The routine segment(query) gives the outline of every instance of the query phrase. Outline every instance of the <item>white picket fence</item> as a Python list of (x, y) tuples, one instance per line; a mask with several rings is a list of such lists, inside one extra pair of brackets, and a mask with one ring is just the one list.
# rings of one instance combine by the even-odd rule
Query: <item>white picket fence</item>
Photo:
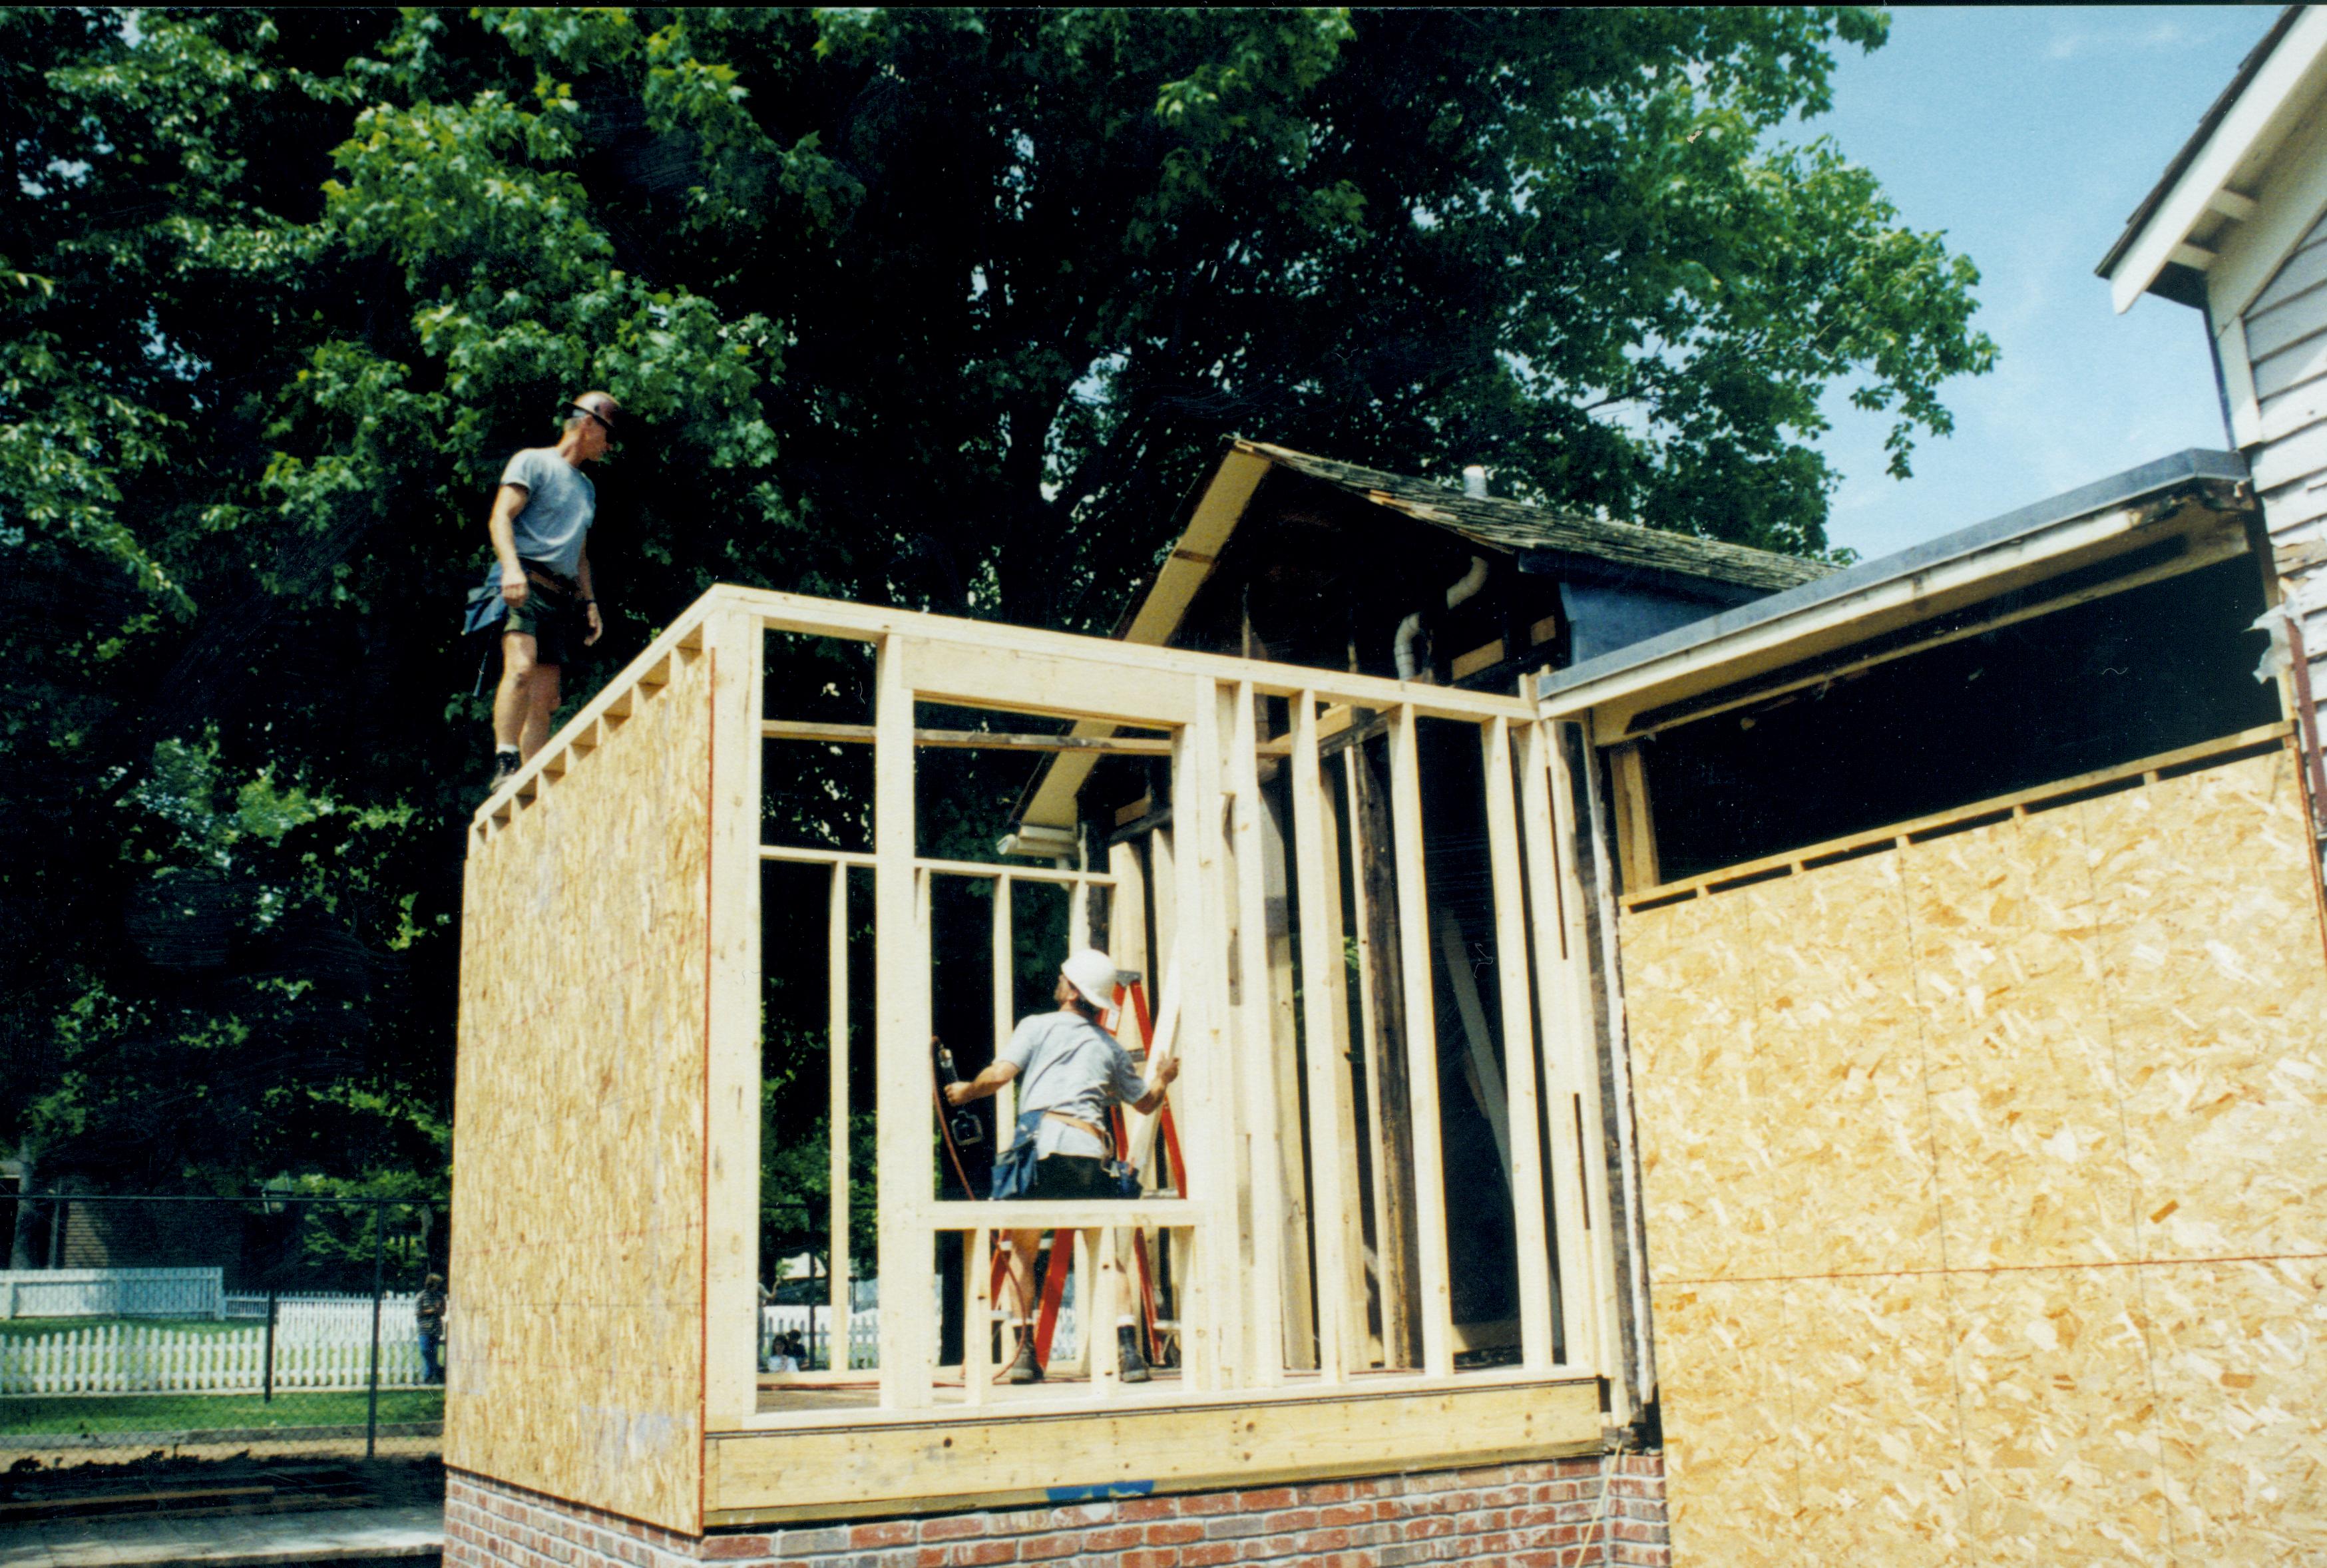
[[(822, 1359), (832, 1315), (820, 1306), (815, 1310), (812, 1333), (809, 1309), (807, 1305), (771, 1305), (762, 1308), (762, 1346), (768, 1345), (779, 1332), (800, 1332), (810, 1351), (811, 1360)], [(880, 1316), (878, 1307), (855, 1311), (848, 1330), (849, 1368), (877, 1367)], [(1061, 1308), (1051, 1346), (1052, 1357), (1071, 1357), (1077, 1354), (1079, 1337), (1075, 1309), (1070, 1305)]]
[(223, 1270), (210, 1268), (0, 1270), (0, 1319), (59, 1317), (145, 1317), (213, 1320), (220, 1314)]
[[(0, 1338), (0, 1395), (154, 1392), (257, 1393), (266, 1384), (266, 1330), (263, 1321), (214, 1332), (117, 1325)], [(369, 1385), (371, 1348), (371, 1307), (369, 1296), (281, 1301), (274, 1345), (274, 1386), (278, 1390), (355, 1389)], [(380, 1316), (380, 1382), (384, 1386), (417, 1385), (422, 1370), (412, 1296), (384, 1298)]]

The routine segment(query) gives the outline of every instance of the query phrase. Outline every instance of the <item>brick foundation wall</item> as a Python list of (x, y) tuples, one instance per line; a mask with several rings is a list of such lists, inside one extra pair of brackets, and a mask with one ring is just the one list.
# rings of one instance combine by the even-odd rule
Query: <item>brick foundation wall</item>
[(1058, 1563), (1083, 1568), (1200, 1568), (1246, 1563), (1317, 1563), (1332, 1568), (1388, 1568), (1415, 1563), (1491, 1563), (1522, 1568), (1668, 1568), (1662, 1456), (1621, 1455), (1605, 1469), (1595, 1460), (1548, 1461), (1248, 1490), (1135, 1498), (1099, 1502), (682, 1535), (455, 1470), (446, 1475), (444, 1568), (672, 1568), (707, 1562), (807, 1568), (952, 1568), (956, 1565)]

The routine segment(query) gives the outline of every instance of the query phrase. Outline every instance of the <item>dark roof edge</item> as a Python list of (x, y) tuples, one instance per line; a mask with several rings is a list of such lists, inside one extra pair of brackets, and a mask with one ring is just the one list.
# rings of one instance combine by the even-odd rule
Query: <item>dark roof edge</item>
[(2080, 518), (2124, 505), (2193, 481), (2247, 481), (2250, 473), (2244, 459), (2234, 453), (2193, 448), (2168, 456), (1769, 597), (1762, 599), (1542, 677), (1536, 689), (1540, 701), (1685, 651), (1715, 643), (1746, 630)]
[[(1244, 437), (1232, 434), (1224, 439), (1214, 456), (1185, 490), (1171, 517), (1168, 538), (1174, 546), (1185, 537), (1193, 520), (1194, 515), (1226, 460), (1243, 445), (1249, 444)], [(1154, 589), (1169, 557), (1168, 550), (1140, 579), (1107, 636), (1117, 640), (1126, 638)]]
[(2208, 141), (2304, 9), (2301, 5), (2289, 5), (2240, 63), (2231, 79), (2201, 119), (2195, 130), (2169, 163), (2166, 170), (2126, 220), (2121, 233), (2095, 270), (2097, 275), (2107, 279)]

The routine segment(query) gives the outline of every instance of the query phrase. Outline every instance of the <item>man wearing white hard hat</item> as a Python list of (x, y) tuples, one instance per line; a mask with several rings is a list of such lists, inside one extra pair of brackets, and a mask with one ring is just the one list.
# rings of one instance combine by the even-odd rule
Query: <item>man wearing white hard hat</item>
[[(1057, 1199), (1098, 1199), (1117, 1196), (1105, 1165), (1112, 1152), (1107, 1129), (1110, 1107), (1122, 1103), (1145, 1114), (1158, 1109), (1179, 1069), (1175, 1059), (1162, 1061), (1153, 1085), (1144, 1079), (1127, 1050), (1098, 1024), (1118, 984), (1117, 967), (1104, 952), (1083, 948), (1065, 959), (1053, 994), (1059, 1009), (1022, 1020), (1001, 1054), (972, 1080), (947, 1086), (945, 1097), (955, 1106), (996, 1093), (1004, 1085), (1018, 1079), (1018, 1136), (1032, 1138), (1037, 1162), (1030, 1198)], [(1034, 1301), (1033, 1265), (1042, 1232), (1028, 1230), (1009, 1233), (1013, 1276), (1023, 1318), (1032, 1320)], [(1041, 1379), (1030, 1324), (1022, 1322), (1016, 1354), (1005, 1377), (1014, 1384)], [(1133, 1336), (1125, 1330), (1121, 1374), (1126, 1382), (1146, 1382), (1149, 1374)]]

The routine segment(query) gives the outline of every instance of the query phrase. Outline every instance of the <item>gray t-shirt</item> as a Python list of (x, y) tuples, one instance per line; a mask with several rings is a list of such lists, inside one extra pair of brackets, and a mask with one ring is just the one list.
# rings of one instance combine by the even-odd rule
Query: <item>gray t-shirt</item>
[[(999, 1057), (1019, 1068), (1017, 1107), (1020, 1117), (1037, 1111), (1055, 1111), (1098, 1126), (1106, 1126), (1110, 1105), (1135, 1101), (1146, 1093), (1146, 1086), (1126, 1050), (1109, 1034), (1077, 1014), (1062, 1010), (1023, 1018)], [(1037, 1159), (1054, 1153), (1103, 1156), (1108, 1150), (1089, 1134), (1045, 1115), (1034, 1134)]]
[(567, 577), (577, 577), (586, 536), (594, 518), (595, 498), (593, 482), (550, 447), (521, 450), (511, 458), (501, 477), (501, 484), (522, 487), (528, 493), (527, 504), (517, 516), (513, 527), (515, 547), (521, 559), (539, 562)]

